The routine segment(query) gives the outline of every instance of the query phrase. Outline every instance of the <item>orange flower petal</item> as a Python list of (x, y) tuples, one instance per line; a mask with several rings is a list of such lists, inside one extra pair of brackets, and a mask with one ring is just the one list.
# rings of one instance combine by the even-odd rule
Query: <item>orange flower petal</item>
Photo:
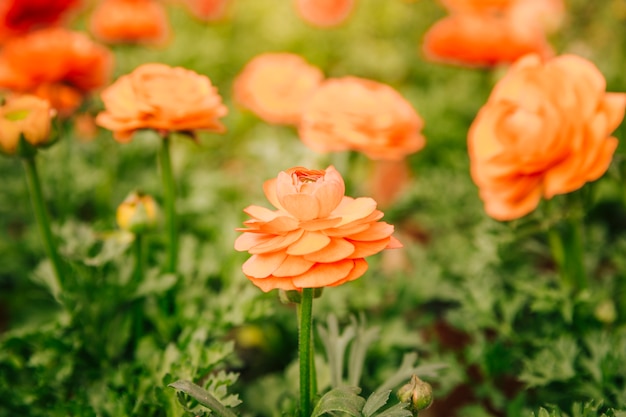
[(286, 211), (298, 219), (303, 221), (310, 220), (317, 218), (320, 212), (320, 204), (318, 199), (311, 195), (307, 194), (287, 194), (289, 195), (279, 196), (281, 204)]
[(389, 243), (389, 238), (379, 240), (375, 241), (349, 241), (355, 246), (355, 250), (348, 258), (352, 259), (361, 258), (373, 255), (381, 251), (387, 247)]
[(346, 259), (333, 263), (318, 263), (305, 273), (298, 276), (293, 277), (292, 281), (295, 286), (299, 288), (318, 288), (331, 285), (349, 276), (350, 272), (354, 269), (355, 264), (354, 260)]
[(265, 292), (268, 292), (274, 289), (280, 289), (288, 291), (293, 290), (298, 290), (299, 288), (295, 286), (292, 282), (291, 278), (287, 277), (279, 277), (271, 276), (264, 278), (259, 279), (251, 276), (246, 277), (255, 285)]
[(373, 223), (369, 225), (368, 229), (358, 233), (345, 236), (351, 240), (360, 241), (373, 241), (382, 239), (387, 238), (392, 234), (394, 230), (394, 226), (386, 223)]
[(277, 277), (291, 277), (295, 276), (300, 275), (308, 271), (315, 263), (315, 262), (307, 260), (299, 256), (288, 256), (285, 260), (280, 266), (280, 267), (273, 272), (273, 275)]
[(262, 253), (273, 252), (284, 249), (291, 245), (299, 239), (300, 239), (305, 232), (302, 230), (296, 230), (284, 235), (278, 235), (271, 238), (260, 244), (253, 247), (249, 249), (249, 253), (253, 254), (258, 253)]
[(304, 259), (315, 262), (328, 263), (336, 262), (342, 259), (346, 259), (355, 252), (355, 246), (347, 240), (340, 238), (333, 238), (327, 246), (315, 252), (309, 253), (304, 255)]
[(347, 282), (352, 281), (360, 277), (368, 270), (368, 266), (367, 262), (363, 259), (354, 259), (354, 267), (346, 277), (328, 286), (336, 286), (341, 285)]
[(320, 250), (330, 244), (331, 240), (329, 237), (324, 234), (317, 232), (311, 232), (305, 231), (301, 238), (295, 243), (289, 246), (286, 252), (290, 255), (304, 255), (312, 253)]
[(242, 268), (245, 275), (257, 278), (265, 278), (271, 275), (283, 262), (287, 256), (287, 254), (284, 250), (279, 252), (275, 252), (262, 254), (255, 254), (248, 259), (243, 265)]

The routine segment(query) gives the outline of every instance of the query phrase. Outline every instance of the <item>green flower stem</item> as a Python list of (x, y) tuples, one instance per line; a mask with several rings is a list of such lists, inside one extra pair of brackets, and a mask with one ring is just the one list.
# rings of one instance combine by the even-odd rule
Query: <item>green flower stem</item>
[(29, 191), (39, 231), (44, 243), (46, 253), (52, 264), (55, 281), (54, 285), (60, 294), (63, 287), (63, 263), (58, 253), (56, 243), (52, 234), (47, 211), (44, 202), (38, 173), (34, 156), (22, 158), (23, 164), (25, 168)]
[(302, 289), (302, 298), (299, 307), (299, 318), (300, 322), (299, 331), (299, 354), (300, 376), (300, 417), (310, 417), (311, 413), (312, 383), (312, 375), (311, 371), (312, 365), (312, 315), (313, 289), (309, 288)]
[(168, 240), (167, 262), (165, 272), (171, 273), (175, 273), (177, 268), (178, 248), (178, 242), (177, 223), (175, 202), (176, 196), (175, 182), (173, 176), (170, 153), (170, 139), (164, 136), (162, 145), (159, 153), (159, 157), (163, 187), (164, 199), (165, 218)]
[(559, 223), (552, 224), (548, 232), (548, 239), (554, 261), (557, 265), (563, 283), (575, 291), (579, 291), (587, 288), (587, 279), (584, 262), (583, 226), (582, 218), (576, 210), (572, 215), (563, 217)]
[(134, 237), (133, 246), (133, 254), (135, 263), (134, 267), (133, 276), (133, 284), (132, 284), (135, 288), (141, 283), (143, 275), (143, 238), (141, 233), (136, 233)]

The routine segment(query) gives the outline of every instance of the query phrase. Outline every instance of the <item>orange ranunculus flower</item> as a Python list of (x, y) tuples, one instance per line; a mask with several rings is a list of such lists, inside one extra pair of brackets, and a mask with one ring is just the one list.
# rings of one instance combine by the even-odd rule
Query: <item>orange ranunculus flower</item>
[(80, 0), (3, 0), (0, 4), (0, 43), (9, 37), (24, 34), (30, 31), (59, 23), (62, 19), (65, 13), (75, 8), (80, 2)]
[(91, 16), (90, 23), (91, 33), (100, 40), (107, 43), (146, 43), (159, 44), (163, 43), (168, 39), (170, 31), (167, 15), (163, 5), (153, 0), (102, 0)]
[(535, 53), (547, 58), (553, 55), (552, 49), (546, 39), (545, 32), (534, 25), (527, 25), (525, 21), (514, 20), (508, 15), (470, 13), (466, 14), (455, 14), (445, 17), (434, 24), (425, 34), (422, 47), (426, 57), (431, 60), (435, 61), (474, 66), (492, 66), (502, 63), (511, 63), (523, 56), (530, 53)]
[(53, 108), (65, 115), (74, 111), (86, 94), (105, 85), (108, 81), (111, 73), (113, 56), (108, 49), (93, 42), (84, 34), (60, 28), (50, 28), (32, 32), (22, 37), (12, 38), (0, 52), (0, 88), (26, 93), (33, 93), (49, 100)]
[(267, 53), (256, 56), (249, 62), (235, 80), (234, 85), (234, 98), (242, 106), (250, 110), (268, 123), (295, 125), (299, 122), (303, 105), (305, 101), (322, 81), (324, 77), (321, 70), (309, 64), (300, 56), (289, 53)]
[(216, 21), (222, 19), (226, 14), (232, 0), (181, 0), (187, 7), (192, 14), (199, 19), (205, 21)]
[(38, 147), (44, 145), (50, 142), (51, 138), (51, 119), (55, 113), (50, 106), (49, 102), (32, 95), (17, 96), (10, 97), (5, 104), (0, 107), (0, 152), (10, 155), (14, 155), (18, 150), (18, 146), (21, 135), (31, 146)]
[(165, 131), (177, 131), (190, 132), (196, 130), (207, 130), (221, 133), (226, 130), (219, 119), (227, 114), (227, 109), (223, 104), (220, 96), (208, 77), (181, 67), (173, 67), (157, 63), (148, 63), (138, 67), (131, 73), (121, 77), (114, 83), (103, 91), (101, 95), (106, 109), (97, 115), (96, 120), (97, 124), (112, 131), (115, 139), (121, 142), (129, 142), (137, 129), (153, 129)]
[(324, 170), (310, 170), (298, 167), (281, 172), (277, 178), (266, 181), (264, 187), (266, 197), (277, 210), (273, 211), (259, 206), (249, 206), (244, 210), (252, 219), (245, 221), (246, 228), (236, 229), (244, 233), (235, 241), (235, 250), (247, 251), (252, 255), (243, 265), (243, 272), (253, 283), (266, 292), (273, 289), (294, 290), (340, 285), (363, 275), (368, 267), (364, 258), (388, 248), (397, 248), (402, 246), (392, 235), (394, 226), (379, 221), (384, 214), (376, 209), (376, 202), (370, 198), (353, 198), (345, 196), (345, 184), (339, 172), (332, 166)]
[(299, 130), (300, 136), (304, 143), (313, 149), (322, 152), (352, 150), (362, 152), (372, 159), (383, 159), (398, 160), (423, 148), (425, 140), (421, 133), (423, 125), (422, 120), (407, 100), (391, 87), (374, 81), (355, 77), (346, 77), (325, 80), (315, 91), (304, 107)]
[(530, 55), (516, 62), (494, 89), (488, 101), (478, 114), (469, 131), (468, 142), (472, 178), (477, 185), (487, 213), (497, 220), (513, 220), (534, 211), (542, 197), (547, 199), (579, 189), (587, 182), (598, 179), (607, 170), (617, 145), (617, 139), (610, 136), (623, 119), (626, 106), (626, 93), (605, 93), (606, 84), (603, 76), (591, 62), (573, 55), (563, 55), (543, 63), (538, 56)]
[(344, 22), (352, 13), (355, 6), (355, 0), (295, 0), (296, 9), (300, 16), (307, 22), (313, 25), (321, 27), (329, 27), (338, 25)]

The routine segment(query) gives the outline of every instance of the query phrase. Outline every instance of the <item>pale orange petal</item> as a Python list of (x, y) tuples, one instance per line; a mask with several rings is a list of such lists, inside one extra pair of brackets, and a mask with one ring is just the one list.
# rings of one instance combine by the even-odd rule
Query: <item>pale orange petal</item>
[(273, 252), (287, 248), (290, 245), (298, 240), (303, 235), (304, 231), (302, 230), (295, 230), (285, 235), (281, 235), (273, 236), (263, 242), (249, 249), (250, 254)]
[(348, 258), (355, 250), (355, 246), (351, 243), (344, 239), (333, 238), (327, 246), (315, 252), (309, 253), (304, 255), (304, 259), (315, 262), (328, 263), (336, 262), (342, 259)]
[(298, 219), (304, 221), (318, 218), (320, 211), (320, 205), (318, 200), (314, 196), (307, 194), (301, 194), (291, 194), (280, 196), (279, 197), (281, 204), (285, 209), (289, 213)]
[(354, 267), (354, 261), (350, 259), (328, 264), (319, 263), (312, 267), (310, 270), (303, 274), (292, 278), (293, 284), (299, 288), (317, 288), (331, 285), (347, 277)]
[(361, 258), (373, 255), (380, 252), (388, 246), (390, 239), (388, 238), (375, 241), (349, 241), (355, 246), (355, 250), (348, 258), (352, 259)]
[(304, 255), (312, 253), (320, 250), (327, 246), (332, 241), (329, 237), (321, 233), (317, 232), (304, 232), (301, 238), (295, 243), (289, 246), (286, 252), (290, 255)]
[(368, 263), (363, 259), (354, 259), (354, 267), (346, 277), (341, 280), (329, 285), (330, 286), (336, 286), (341, 285), (347, 282), (352, 281), (362, 276), (368, 269)]
[(277, 277), (291, 277), (303, 274), (311, 268), (315, 263), (315, 262), (307, 260), (299, 256), (287, 256), (287, 257), (277, 270), (273, 271), (273, 275)]
[(299, 290), (292, 282), (291, 278), (286, 278), (271, 276), (264, 278), (258, 279), (251, 276), (246, 277), (255, 285), (265, 292), (268, 292), (275, 289), (280, 289), (288, 291), (293, 290)]
[(280, 266), (287, 256), (286, 251), (279, 251), (281, 252), (276, 252), (264, 254), (256, 254), (252, 256), (243, 264), (242, 269), (245, 275), (257, 278), (265, 278), (269, 276)]
[(381, 223), (377, 222), (369, 225), (368, 229), (364, 230), (364, 231), (346, 236), (348, 238), (352, 240), (359, 241), (373, 241), (382, 239), (387, 238), (392, 234), (394, 230), (394, 226), (386, 223)]

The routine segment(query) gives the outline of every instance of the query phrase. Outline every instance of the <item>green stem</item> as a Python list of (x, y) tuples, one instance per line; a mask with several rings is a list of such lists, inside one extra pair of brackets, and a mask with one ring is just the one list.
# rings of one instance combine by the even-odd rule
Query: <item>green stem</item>
[(141, 233), (136, 233), (134, 237), (133, 246), (133, 251), (135, 264), (133, 274), (133, 282), (132, 284), (135, 288), (141, 283), (143, 275), (143, 239)]
[(587, 288), (587, 279), (584, 262), (583, 225), (581, 216), (578, 207), (574, 207), (574, 213), (569, 215), (565, 214), (559, 222), (551, 225), (548, 231), (548, 238), (552, 254), (562, 279), (565, 284), (575, 291), (579, 291)]
[(300, 322), (299, 331), (299, 353), (300, 375), (300, 417), (310, 417), (311, 413), (312, 384), (311, 369), (312, 347), (312, 313), (313, 289), (309, 288), (305, 288), (302, 292), (302, 298), (299, 307), (300, 314), (299, 315)]
[(160, 149), (159, 156), (164, 197), (165, 220), (168, 238), (168, 245), (166, 269), (165, 271), (169, 273), (175, 273), (177, 268), (178, 244), (177, 222), (175, 202), (176, 196), (176, 191), (171, 162), (170, 151), (170, 139), (164, 136), (162, 145)]
[(59, 294), (63, 288), (63, 263), (58, 253), (56, 243), (51, 231), (50, 223), (44, 202), (38, 173), (34, 156), (28, 157), (22, 159), (26, 174), (29, 191), (34, 211), (40, 234), (43, 240), (46, 253), (52, 264), (54, 272), (54, 284), (53, 293)]

